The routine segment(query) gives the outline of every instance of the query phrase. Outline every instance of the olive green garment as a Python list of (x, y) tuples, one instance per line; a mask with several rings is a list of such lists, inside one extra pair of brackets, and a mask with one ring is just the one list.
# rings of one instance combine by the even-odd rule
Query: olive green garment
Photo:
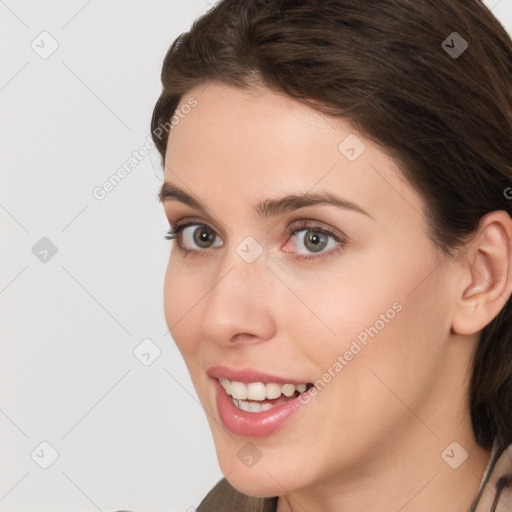
[(269, 498), (262, 498), (252, 497), (242, 493), (233, 488), (225, 478), (222, 478), (208, 493), (198, 507), (196, 512), (276, 512), (277, 508), (277, 497)]

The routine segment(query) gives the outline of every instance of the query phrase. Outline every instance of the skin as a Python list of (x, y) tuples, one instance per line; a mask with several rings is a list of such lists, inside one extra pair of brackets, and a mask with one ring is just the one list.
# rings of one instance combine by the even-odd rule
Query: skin
[[(167, 324), (188, 368), (211, 429), (221, 470), (234, 488), (253, 496), (279, 496), (277, 512), (359, 512), (374, 510), (412, 512), (466, 511), (477, 491), (491, 453), (474, 440), (467, 400), (471, 363), (479, 330), (494, 318), (511, 294), (511, 219), (503, 212), (490, 213), (461, 256), (454, 260), (439, 251), (428, 236), (423, 199), (402, 176), (395, 162), (371, 141), (354, 130), (346, 120), (327, 117), (290, 98), (262, 88), (240, 89), (212, 82), (191, 91), (182, 98), (182, 106), (192, 95), (199, 104), (171, 130), (166, 156), (166, 180), (189, 193), (208, 209), (206, 214), (175, 200), (162, 201), (170, 224), (188, 217), (212, 227), (211, 249), (193, 242), (192, 234), (199, 226), (188, 227), (182, 241), (185, 248), (203, 251), (198, 257), (187, 257), (174, 240), (165, 279), (164, 304)], [(315, 382), (345, 353), (360, 332), (374, 324), (396, 302), (402, 307), (301, 411), (266, 438), (253, 439), (232, 434), (221, 423), (206, 368), (216, 363), (237, 368), (250, 367), (307, 382)], [(252, 209), (257, 202), (291, 193), (317, 192), (323, 189), (355, 203), (369, 214), (322, 204), (267, 218), (259, 217)], [(342, 247), (332, 238), (318, 254), (303, 236), (318, 227), (329, 229), (346, 241)], [(367, 147), (355, 161), (349, 161), (337, 148), (349, 134), (355, 134)], [(250, 235), (263, 247), (263, 253), (250, 265), (235, 250)], [(455, 470), (440, 455), (455, 440), (469, 455)], [(262, 455), (253, 467), (245, 467), (236, 453), (250, 441)], [(301, 226), (301, 218), (315, 225), (289, 237), (286, 227)], [(302, 255), (316, 256), (317, 260), (299, 260)], [(455, 458), (462, 458), (462, 450), (455, 449)]]

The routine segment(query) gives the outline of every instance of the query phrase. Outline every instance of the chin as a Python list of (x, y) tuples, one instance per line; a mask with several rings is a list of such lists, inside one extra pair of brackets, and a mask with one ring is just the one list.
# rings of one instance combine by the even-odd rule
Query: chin
[(293, 471), (288, 471), (281, 465), (276, 466), (269, 464), (265, 464), (261, 461), (252, 467), (244, 467), (236, 458), (236, 463), (232, 460), (228, 461), (224, 464), (221, 461), (220, 466), (222, 473), (231, 486), (240, 492), (249, 496), (265, 498), (279, 496), (285, 492), (292, 492), (297, 488), (298, 480), (304, 477), (304, 474), (294, 474)]
[[(265, 473), (265, 477), (262, 473), (252, 474), (250, 469), (244, 475), (241, 472), (228, 474), (226, 478), (233, 488), (244, 494), (255, 497), (267, 498), (277, 496), (283, 493), (283, 487), (276, 482), (271, 476)], [(287, 489), (286, 485), (282, 485)]]

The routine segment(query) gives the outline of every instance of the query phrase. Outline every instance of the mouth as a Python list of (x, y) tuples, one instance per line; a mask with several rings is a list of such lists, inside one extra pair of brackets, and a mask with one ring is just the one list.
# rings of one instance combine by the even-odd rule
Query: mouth
[(303, 416), (307, 413), (298, 414), (306, 409), (313, 412), (316, 408), (317, 404), (305, 408), (305, 404), (310, 404), (316, 390), (314, 383), (303, 380), (264, 372), (250, 367), (242, 368), (232, 368), (224, 366), (211, 366), (207, 369), (212, 385), (218, 414), (222, 423), (231, 433), (246, 437), (259, 438), (270, 436), (285, 427), (294, 417)]
[(314, 412), (316, 403), (305, 408), (305, 404), (310, 404), (311, 396), (315, 390), (313, 383), (286, 383), (257, 381), (253, 382), (245, 382), (230, 380), (223, 377), (219, 378), (210, 377), (212, 384), (218, 414), (223, 425), (233, 434), (253, 438), (263, 438), (274, 434), (283, 428), (295, 417), (302, 416), (307, 413), (299, 414), (299, 411), (309, 410)]
[(260, 413), (282, 405), (293, 400), (313, 387), (313, 383), (305, 383), (297, 384), (287, 383), (283, 384), (274, 382), (250, 382), (246, 383), (238, 381), (232, 381), (225, 378), (219, 378), (218, 381), (235, 406), (243, 411), (253, 413)]

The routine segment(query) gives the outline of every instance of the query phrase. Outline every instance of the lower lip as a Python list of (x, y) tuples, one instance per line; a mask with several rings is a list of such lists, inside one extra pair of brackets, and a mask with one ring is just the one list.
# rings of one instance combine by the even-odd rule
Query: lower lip
[(294, 399), (268, 410), (257, 413), (246, 412), (238, 408), (232, 403), (232, 399), (225, 391), (218, 379), (212, 378), (215, 389), (217, 409), (222, 422), (228, 430), (237, 435), (255, 438), (260, 438), (269, 436), (299, 411), (309, 400), (304, 403), (298, 399), (299, 397), (308, 393), (306, 391)]

